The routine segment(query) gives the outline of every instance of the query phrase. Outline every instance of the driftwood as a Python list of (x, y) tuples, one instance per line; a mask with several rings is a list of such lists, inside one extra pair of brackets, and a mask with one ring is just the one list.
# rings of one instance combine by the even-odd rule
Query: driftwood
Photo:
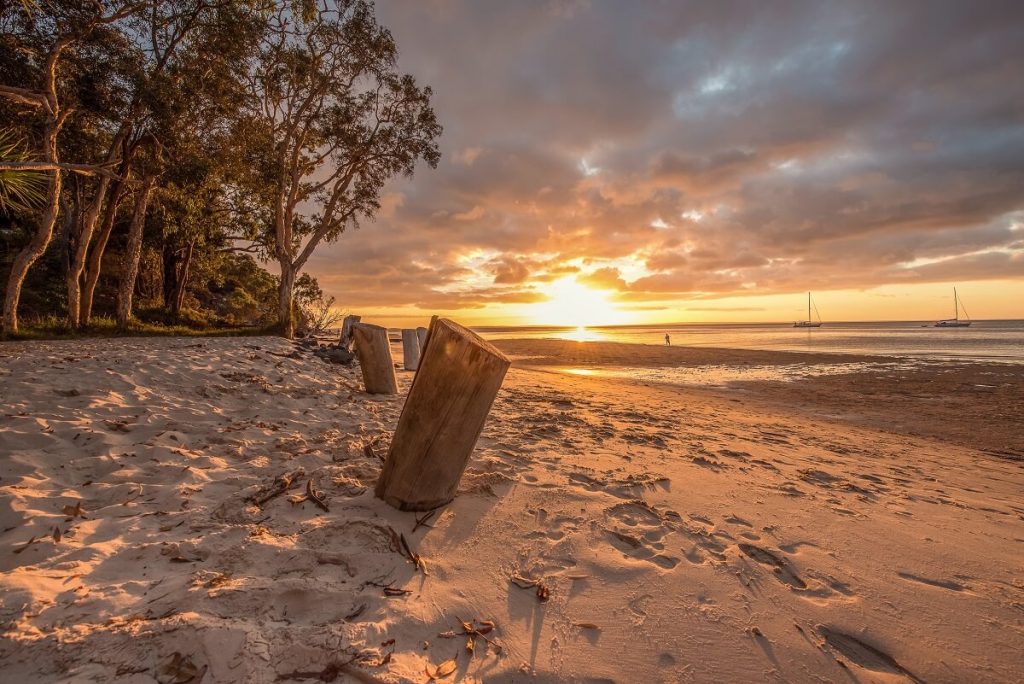
[(339, 347), (350, 352), (353, 341), (352, 332), (353, 325), (360, 322), (361, 317), (356, 315), (347, 315), (343, 320), (339, 341)]
[(402, 336), (403, 350), (403, 362), (405, 370), (417, 370), (419, 365), (421, 352), (419, 340), (415, 330), (411, 329), (403, 329), (401, 332)]
[(366, 392), (372, 394), (395, 394), (399, 391), (387, 331), (384, 327), (356, 322), (352, 327), (356, 350), (362, 371)]
[(300, 468), (291, 473), (284, 473), (276, 477), (272, 484), (261, 487), (262, 488), (247, 498), (247, 501), (261, 507), (270, 500), (284, 493), (300, 478), (305, 474), (304, 468)]
[(421, 357), (420, 366), (405, 404), (375, 491), (376, 495), (391, 505), (402, 510), (429, 510), (449, 502), (455, 495), (458, 485), (510, 363), (500, 351), (474, 333), (449, 320), (433, 318), (429, 332), (427, 348)]

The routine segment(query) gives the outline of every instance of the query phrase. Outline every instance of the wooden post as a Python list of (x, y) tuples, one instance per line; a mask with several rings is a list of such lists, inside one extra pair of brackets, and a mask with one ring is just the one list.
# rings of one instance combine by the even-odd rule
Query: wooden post
[(401, 332), (402, 336), (403, 350), (403, 362), (405, 370), (417, 370), (420, 362), (420, 355), (421, 353), (419, 340), (415, 330), (411, 329), (403, 329)]
[(362, 371), (366, 391), (371, 394), (397, 394), (398, 388), (390, 346), (386, 328), (370, 324), (354, 323), (351, 328)]
[(352, 331), (353, 325), (360, 322), (361, 317), (356, 315), (347, 315), (343, 320), (339, 341), (339, 347), (346, 350), (350, 350), (353, 342)]
[(428, 346), (422, 354), (420, 366), (396, 428), (389, 452), (375, 490), (377, 496), (400, 510), (431, 510), (454, 499), (458, 485), (510, 363), (500, 351), (474, 333), (447, 319), (435, 319), (431, 323)]
[(418, 338), (421, 356), (424, 352), (425, 353), (427, 341), (427, 337), (428, 329), (424, 327), (416, 327), (416, 333)]

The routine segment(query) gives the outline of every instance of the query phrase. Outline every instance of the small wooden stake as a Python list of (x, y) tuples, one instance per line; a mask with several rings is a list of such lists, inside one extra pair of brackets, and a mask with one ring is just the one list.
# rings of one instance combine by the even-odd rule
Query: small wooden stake
[(420, 366), (396, 428), (389, 452), (375, 490), (377, 496), (400, 510), (427, 511), (449, 502), (455, 495), (458, 485), (510, 363), (500, 351), (474, 333), (447, 319), (435, 319), (431, 323), (426, 350), (422, 353)]
[(425, 353), (427, 341), (427, 337), (428, 329), (424, 327), (416, 327), (416, 333), (418, 338), (421, 356)]
[(370, 324), (356, 323), (352, 326), (353, 337), (362, 372), (366, 391), (371, 394), (397, 394), (398, 388), (390, 346), (386, 328)]
[(417, 370), (420, 362), (420, 356), (421, 352), (419, 340), (415, 330), (411, 329), (404, 329), (401, 331), (403, 346), (403, 361), (405, 370)]
[(343, 320), (339, 341), (339, 346), (347, 351), (350, 350), (353, 342), (352, 331), (353, 325), (360, 322), (361, 317), (356, 315), (347, 315)]

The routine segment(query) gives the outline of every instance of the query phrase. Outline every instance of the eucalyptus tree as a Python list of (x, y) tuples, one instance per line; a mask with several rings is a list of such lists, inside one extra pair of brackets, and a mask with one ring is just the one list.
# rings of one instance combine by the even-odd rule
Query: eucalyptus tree
[[(146, 147), (139, 143), (148, 139), (150, 153), (141, 164), (147, 172), (134, 169), (143, 197), (137, 194), (132, 212), (143, 211), (143, 216), (133, 216), (129, 228), (129, 247), (135, 247), (136, 231), (141, 231), (152, 194), (158, 187), (152, 146), (171, 149), (181, 140), (197, 134), (222, 135), (241, 100), (242, 90), (238, 76), (255, 46), (270, 4), (261, 0), (160, 0), (128, 22), (125, 30), (143, 56), (143, 65), (134, 84), (134, 96), (111, 139), (110, 158), (118, 157), (117, 145), (125, 149), (119, 156), (132, 161), (135, 152)], [(71, 326), (90, 322), (93, 295), (106, 245), (123, 187), (114, 185), (95, 195), (68, 277), (68, 313)], [(118, 319), (123, 326), (130, 316), (132, 283), (122, 282), (119, 288)], [(105, 202), (106, 215), (87, 260), (85, 248), (92, 237), (99, 209)], [(121, 273), (137, 273), (139, 250), (129, 249)], [(82, 277), (85, 281), (80, 299), (77, 291)]]
[(5, 3), (0, 9), (0, 31), (3, 35), (5, 59), (16, 61), (22, 81), (17, 83), (0, 83), (0, 97), (26, 110), (37, 119), (35, 160), (5, 164), (4, 170), (45, 171), (48, 177), (41, 213), (35, 230), (28, 242), (15, 257), (8, 277), (4, 300), (3, 329), (5, 333), (16, 332), (18, 304), (25, 277), (33, 263), (44, 253), (52, 238), (60, 207), (64, 172), (68, 171), (107, 178), (113, 173), (108, 168), (96, 165), (64, 162), (59, 155), (58, 138), (73, 112), (73, 97), (63, 76), (66, 64), (76, 50), (106, 28), (142, 10), (148, 3), (143, 1), (121, 0), (83, 3), (70, 0), (38, 0), (28, 5)]
[(280, 270), (278, 308), (281, 333), (289, 338), (295, 333), (294, 294), (296, 278), (319, 245), (334, 241), (347, 229), (375, 216), (384, 184), (397, 174), (411, 175), (420, 159), (435, 168), (440, 156), (436, 142), (442, 130), (431, 106), (431, 88), (418, 86), (414, 78), (397, 71), (397, 48), (391, 33), (375, 20), (372, 4), (364, 0), (299, 0), (281, 2), (267, 19), (265, 32), (247, 73), (248, 99), (235, 133), (247, 143), (241, 151), (251, 173), (249, 189), (267, 205), (271, 219), (258, 235), (249, 236), (277, 261)]

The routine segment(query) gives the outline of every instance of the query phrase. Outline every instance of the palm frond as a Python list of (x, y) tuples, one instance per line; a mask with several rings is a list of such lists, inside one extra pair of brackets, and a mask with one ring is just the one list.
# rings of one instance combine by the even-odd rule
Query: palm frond
[[(44, 201), (46, 196), (47, 176), (46, 172), (15, 170), (2, 170), (0, 174), (0, 211), (7, 213), (14, 211), (29, 211), (38, 206)], [(18, 162), (29, 161), (29, 155), (13, 131), (0, 128), (0, 160)]]

